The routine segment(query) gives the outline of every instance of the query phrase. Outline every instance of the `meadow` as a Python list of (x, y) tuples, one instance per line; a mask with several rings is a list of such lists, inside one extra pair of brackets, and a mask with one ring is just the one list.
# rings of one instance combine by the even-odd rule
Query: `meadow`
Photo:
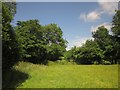
[[(46, 66), (44, 65), (34, 64), (26, 62), (19, 62), (18, 64), (14, 66), (14, 69), (17, 71), (21, 72), (25, 74), (27, 74), (27, 78), (23, 81), (16, 85), (17, 88), (117, 88), (118, 86), (118, 66), (116, 65), (70, 65), (72, 64), (65, 65), (51, 64)], [(11, 75), (11, 78), (9, 73), (9, 76), (11, 79), (10, 83), (11, 83), (15, 84), (13, 83), (17, 82), (17, 78), (19, 82), (24, 76), (19, 75)], [(6, 78), (7, 80), (7, 77)]]
[[(0, 35), (2, 40), (1, 48), (2, 50), (2, 88), (46, 88), (118, 88), (118, 66), (120, 58), (120, 14), (120, 10), (117, 9), (118, 2), (113, 3), (101, 2), (73, 3), (69, 2), (61, 3), (36, 3), (2, 2), (0, 4), (2, 12), (0, 14), (2, 16), (1, 21), (0, 28), (2, 28), (2, 34)], [(114, 14), (109, 15), (109, 12), (111, 12)], [(77, 17), (80, 17), (78, 21)]]

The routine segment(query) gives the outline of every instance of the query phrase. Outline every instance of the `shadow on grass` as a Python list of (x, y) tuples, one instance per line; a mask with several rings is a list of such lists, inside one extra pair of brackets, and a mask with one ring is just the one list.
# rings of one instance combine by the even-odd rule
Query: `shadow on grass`
[(14, 69), (10, 70), (6, 72), (3, 72), (2, 75), (2, 89), (5, 90), (3, 89), (8, 89), (12, 88), (12, 90), (13, 90), (19, 85), (27, 79), (29, 78), (29, 75), (27, 74)]

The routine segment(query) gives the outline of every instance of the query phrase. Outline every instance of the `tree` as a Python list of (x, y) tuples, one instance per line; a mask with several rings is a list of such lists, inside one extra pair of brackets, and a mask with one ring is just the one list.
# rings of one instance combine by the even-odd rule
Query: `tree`
[(98, 44), (101, 50), (102, 49), (103, 50), (103, 54), (104, 56), (103, 60), (110, 61), (113, 65), (114, 61), (114, 46), (113, 39), (111, 35), (109, 35), (109, 31), (103, 26), (100, 27), (99, 26), (97, 31), (92, 33), (94, 39)]
[(117, 10), (116, 13), (113, 18), (112, 23), (112, 29), (113, 35), (119, 37), (120, 33), (120, 20), (119, 22), (120, 18), (120, 10)]
[(2, 66), (3, 70), (10, 69), (11, 65), (12, 66), (18, 61), (19, 57), (19, 47), (17, 43), (16, 36), (13, 29), (12, 25), (10, 24), (13, 19), (14, 16), (16, 12), (16, 3), (14, 2), (8, 2), (10, 3), (6, 2), (3, 2), (2, 5)]
[(15, 31), (18, 39), (19, 44), (21, 47), (21, 55), (23, 60), (29, 61), (35, 63), (44, 63), (46, 59), (46, 53), (47, 53), (46, 49), (44, 45), (44, 40), (43, 35), (42, 26), (40, 25), (38, 20), (30, 20), (26, 21), (18, 21), (17, 26)]
[(64, 55), (64, 59), (68, 60), (69, 62), (72, 58), (73, 60), (73, 52), (72, 51), (74, 50), (69, 50), (65, 52)]
[(103, 26), (97, 28), (99, 29), (95, 31), (97, 32), (92, 32), (92, 35), (95, 41), (98, 42), (99, 45), (102, 50), (105, 50), (105, 46), (108, 45), (109, 41), (109, 37), (110, 37), (108, 30)]
[(101, 61), (103, 57), (102, 50), (100, 49), (98, 44), (96, 44), (98, 43), (92, 40), (87, 40), (85, 44), (81, 47), (78, 47), (75, 52), (75, 59), (78, 64), (93, 64), (95, 62), (99, 63), (99, 64), (103, 62)]
[(58, 60), (58, 58), (59, 60), (62, 55), (63, 57), (63, 55), (66, 50), (65, 47), (66, 49), (66, 45), (67, 41), (63, 39), (62, 35), (63, 37), (63, 34), (61, 28), (56, 25), (58, 24), (49, 24), (45, 26), (43, 26), (43, 35), (47, 49), (48, 53), (48, 59), (54, 61)]
[(116, 51), (115, 54), (116, 60), (115, 58), (115, 63), (117, 63), (117, 60), (120, 60), (120, 10), (116, 10), (116, 13), (113, 18), (112, 23), (112, 30), (114, 42), (115, 47), (114, 50)]
[(30, 20), (26, 21), (18, 21), (17, 25), (15, 32), (16, 30), (16, 36), (17, 34), (18, 41), (21, 47), (21, 54), (23, 59), (34, 63), (42, 63), (47, 64), (47, 60), (51, 60), (54, 61), (60, 59), (60, 56), (62, 56), (66, 46), (65, 45), (65, 41), (62, 37), (62, 32), (60, 28), (55, 24), (50, 24), (46, 26), (42, 26), (40, 25), (38, 20)]

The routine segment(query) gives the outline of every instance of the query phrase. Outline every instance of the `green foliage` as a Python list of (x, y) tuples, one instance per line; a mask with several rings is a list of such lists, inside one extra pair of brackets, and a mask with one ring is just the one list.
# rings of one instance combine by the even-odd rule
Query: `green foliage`
[(41, 63), (45, 62), (46, 54), (47, 53), (46, 49), (44, 45), (44, 41), (42, 29), (41, 24), (40, 26), (38, 20), (31, 20), (27, 21), (18, 21), (17, 25), (19, 26), (15, 27), (16, 28), (15, 32), (16, 30), (16, 36), (17, 34), (18, 41), (21, 47), (21, 53), (22, 59), (35, 63)]
[(116, 13), (113, 18), (112, 25), (113, 26), (112, 29), (113, 34), (116, 36), (120, 35), (120, 10), (117, 10)]
[(103, 60), (103, 64), (106, 65), (110, 65), (112, 63), (109, 61)]
[[(114, 46), (115, 46), (114, 48), (115, 52), (114, 50), (115, 56), (115, 62), (116, 64), (119, 60), (120, 61), (120, 10), (117, 10), (116, 13), (113, 18), (112, 25), (112, 31), (114, 39)], [(120, 62), (119, 62), (119, 63), (120, 63)]]
[[(110, 35), (108, 30), (103, 26), (98, 27), (96, 31), (92, 33), (94, 40), (87, 40), (85, 44), (83, 46), (79, 47), (73, 47), (71, 50), (67, 51), (66, 50), (67, 45), (67, 41), (63, 39), (63, 33), (60, 27), (56, 24), (49, 24), (44, 26), (40, 25), (38, 20), (19, 21), (17, 22), (17, 26), (13, 28), (11, 24), (10, 24), (16, 12), (16, 3), (13, 2), (9, 3), (5, 2), (4, 4), (3, 2), (2, 13), (2, 18), (0, 18), (2, 21), (3, 28), (2, 29), (2, 41), (3, 47), (2, 45), (3, 51), (3, 67), (11, 67), (14, 63), (18, 61), (19, 57), (25, 61), (27, 61), (35, 63), (40, 63), (47, 64), (49, 60), (53, 61), (62, 60), (59, 62), (64, 64), (64, 60), (62, 59), (68, 60), (65, 62), (70, 62), (70, 60), (73, 60), (73, 63), (82, 64), (102, 64), (110, 62), (110, 64), (116, 64), (120, 58), (120, 21), (119, 23), (120, 15), (120, 10), (117, 10), (116, 13), (113, 18), (112, 25), (113, 27), (111, 28), (114, 35)], [(0, 28), (2, 27), (0, 23)], [(10, 63), (9, 65), (5, 63)]]
[(73, 65), (73, 64), (72, 60), (71, 62), (66, 60), (60, 60), (56, 61), (58, 65)]
[(69, 60), (63, 60), (51, 61), (49, 60), (47, 65), (49, 66), (54, 65), (76, 65), (76, 63), (73, 63), (73, 60), (67, 61)]
[(103, 26), (100, 27), (99, 26), (97, 31), (92, 33), (94, 40), (98, 43), (100, 48), (103, 50), (105, 50), (105, 46), (109, 44), (110, 35), (109, 34), (108, 30)]
[(2, 4), (2, 66), (3, 70), (8, 69), (18, 61), (19, 57), (19, 48), (16, 38), (16, 36), (13, 29), (12, 25), (10, 23), (12, 20), (16, 12), (16, 3), (11, 2), (7, 3), (9, 2), (5, 2), (3, 3)]
[(62, 36), (63, 34), (61, 29), (59, 29), (61, 28), (56, 25), (58, 24), (49, 24), (45, 26), (43, 26), (43, 35), (45, 42), (46, 46), (47, 44), (47, 49), (48, 55), (47, 56), (49, 60), (55, 61), (61, 58), (59, 57), (64, 55), (63, 54), (66, 50), (65, 51), (67, 41), (62, 38)]
[(69, 50), (65, 52), (64, 55), (64, 59), (68, 60), (69, 62), (71, 58), (72, 60), (73, 58), (73, 54), (72, 50)]
[(98, 65), (99, 63), (96, 61), (94, 61), (94, 65)]
[(70, 59), (74, 59), (75, 62), (79, 64), (104, 64), (110, 62), (109, 64), (114, 64), (114, 63), (116, 64), (117, 63), (116, 54), (117, 49), (115, 48), (118, 46), (115, 46), (119, 44), (117, 42), (116, 44), (115, 37), (113, 37), (113, 36), (109, 34), (108, 30), (103, 26), (100, 27), (98, 27), (98, 29), (94, 32), (92, 33), (94, 40), (87, 40), (85, 44), (80, 47), (74, 47), (70, 50), (65, 53), (64, 55), (65, 59), (69, 60)]
[(112, 60), (115, 60), (114, 55), (114, 47), (115, 47), (114, 43), (114, 39), (111, 35), (110, 36), (108, 31), (104, 26), (100, 26), (102, 27), (99, 27), (97, 31), (92, 33), (95, 41), (97, 42), (101, 50), (103, 50), (103, 53), (101, 53), (105, 56), (104, 57), (103, 59), (109, 61), (113, 64), (115, 62)]
[(78, 64), (93, 64), (94, 62), (95, 61), (99, 63), (101, 63), (101, 59), (103, 58), (102, 51), (99, 47), (97, 43), (96, 42), (91, 40), (87, 40), (86, 42), (82, 47), (78, 48), (75, 52), (75, 57), (76, 55), (75, 59)]
[(47, 64), (47, 60), (51, 60), (54, 61), (60, 59), (60, 56), (62, 56), (64, 51), (65, 51), (66, 46), (66, 42), (62, 37), (62, 32), (60, 28), (55, 24), (50, 24), (45, 26), (41, 26), (38, 21), (39, 20), (29, 20), (27, 21), (18, 21), (17, 26), (18, 27), (15, 27), (16, 34), (18, 39), (18, 41), (21, 47), (21, 53), (22, 59), (35, 63), (43, 63)]

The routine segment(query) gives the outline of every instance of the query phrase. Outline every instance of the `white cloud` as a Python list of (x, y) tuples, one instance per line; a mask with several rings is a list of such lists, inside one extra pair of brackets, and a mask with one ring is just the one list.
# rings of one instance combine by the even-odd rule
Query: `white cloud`
[[(92, 11), (88, 13), (81, 13), (80, 15), (80, 19), (82, 19), (86, 22), (92, 22), (97, 20), (100, 19), (103, 14), (106, 14), (111, 15), (115, 14), (115, 10), (119, 9), (118, 8), (118, 1), (116, 0), (103, 0), (105, 1), (101, 0), (98, 0), (99, 7), (95, 10)], [(116, 2), (115, 3), (115, 1), (116, 1)]]
[(82, 37), (76, 36), (75, 39), (69, 41), (67, 41), (71, 43), (68, 44), (68, 48), (67, 46), (66, 50), (70, 50), (71, 48), (75, 46), (78, 47), (82, 46), (86, 41), (86, 40), (90, 39), (94, 39), (91, 37)]
[[(101, 0), (99, 0), (98, 3), (100, 5), (100, 9), (103, 11), (105, 12), (103, 13), (106, 13), (110, 15), (112, 15), (116, 12), (114, 11), (118, 9), (118, 2), (115, 2), (115, 0), (111, 0), (111, 2), (108, 0), (104, 0), (104, 2), (101, 2)], [(113, 2), (112, 3), (112, 1), (113, 1)]]
[(91, 32), (95, 32), (98, 28), (98, 27), (103, 26), (109, 30), (107, 31), (110, 31), (112, 26), (110, 23), (105, 22), (105, 23), (100, 24), (96, 26), (91, 26)]
[(83, 13), (81, 13), (80, 18), (80, 19), (84, 19), (85, 22), (92, 22), (97, 20), (100, 19), (100, 14), (101, 16), (102, 12), (98, 12), (96, 9), (95, 11), (93, 11), (87, 14)]

